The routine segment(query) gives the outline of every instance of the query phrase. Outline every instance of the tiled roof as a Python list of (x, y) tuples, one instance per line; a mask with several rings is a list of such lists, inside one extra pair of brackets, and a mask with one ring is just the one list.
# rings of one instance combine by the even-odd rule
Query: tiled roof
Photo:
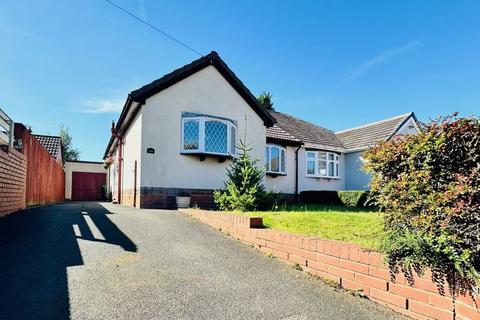
[(57, 158), (57, 156), (59, 153), (61, 149), (61, 137), (59, 136), (36, 135), (35, 135), (34, 136), (39, 142), (49, 153), (53, 158)]
[(346, 148), (349, 149), (366, 148), (372, 146), (381, 141), (385, 141), (390, 138), (409, 117), (414, 116), (413, 113), (410, 113), (368, 124), (358, 127), (342, 131), (336, 132), (336, 134)]
[(296, 143), (300, 143), (301, 141), (290, 134), (281, 128), (278, 124), (278, 123), (273, 126), (269, 128), (267, 128), (267, 137), (270, 138), (287, 141)]
[(338, 148), (344, 148), (343, 144), (333, 131), (323, 128), (305, 121), (283, 113), (274, 111), (270, 111), (270, 114), (278, 121), (273, 127), (267, 128), (267, 138), (276, 139), (293, 142), (300, 142), (323, 146)]
[[(222, 75), (225, 79), (237, 92), (245, 101), (263, 120), (266, 127), (270, 127), (274, 124), (274, 120), (266, 110), (258, 104), (257, 100), (249, 90), (235, 74), (220, 57), (214, 50), (212, 52), (156, 80), (151, 83), (131, 92), (128, 97), (120, 116), (115, 129), (118, 133), (123, 134), (122, 130), (127, 130), (130, 124), (127, 121), (126, 128), (122, 128), (123, 124), (132, 107), (133, 102), (139, 102), (142, 106), (146, 99), (179, 82), (185, 79), (199, 71), (207, 67), (212, 66), (216, 68)], [(114, 141), (113, 135), (112, 135), (107, 146), (104, 156), (104, 159), (113, 151), (114, 147), (112, 148)]]

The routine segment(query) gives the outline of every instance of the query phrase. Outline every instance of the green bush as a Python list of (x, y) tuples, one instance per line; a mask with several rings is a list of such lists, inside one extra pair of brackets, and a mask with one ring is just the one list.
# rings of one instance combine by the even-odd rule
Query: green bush
[(234, 210), (249, 211), (255, 209), (257, 198), (265, 192), (264, 187), (262, 183), (264, 175), (264, 171), (257, 166), (259, 159), (252, 159), (249, 153), (252, 149), (246, 145), (241, 140), (238, 147), (239, 155), (233, 159), (227, 171), (227, 176), (228, 180), (225, 183), (225, 191), (216, 190), (214, 193), (214, 201), (220, 210)]
[(300, 194), (300, 200), (305, 204), (314, 204), (335, 205), (341, 205), (342, 203), (336, 191), (301, 191)]
[(479, 284), (480, 272), (480, 120), (476, 118), (458, 118), (454, 116), (439, 119), (428, 124), (419, 135), (399, 136), (388, 142), (381, 143), (365, 153), (366, 170), (372, 174), (371, 189), (375, 196), (375, 203), (385, 211), (385, 222), (386, 238), (383, 244), (392, 272), (397, 274), (400, 270), (412, 281), (413, 272), (422, 273), (429, 267), (440, 290), (444, 290), (445, 280), (453, 297), (460, 293), (469, 292), (473, 294), (474, 288)]
[(340, 199), (343, 204), (349, 207), (364, 207), (368, 206), (367, 203), (369, 192), (370, 191), (362, 190), (340, 190), (342, 191), (337, 191), (339, 199)]
[(243, 192), (241, 192), (234, 183), (230, 182), (226, 186), (227, 189), (224, 191), (214, 191), (214, 200), (219, 209), (225, 211), (236, 210), (245, 211), (249, 211), (255, 208), (256, 195), (257, 193), (255, 188), (251, 188), (247, 189)]
[(274, 211), (279, 210), (280, 207), (285, 204), (283, 197), (280, 193), (277, 193), (272, 191), (268, 191), (268, 192), (259, 193), (257, 196), (256, 203), (256, 210), (263, 211)]

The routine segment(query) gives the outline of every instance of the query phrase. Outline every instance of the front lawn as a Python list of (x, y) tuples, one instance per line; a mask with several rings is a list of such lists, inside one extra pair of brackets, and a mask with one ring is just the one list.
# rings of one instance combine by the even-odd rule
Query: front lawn
[(264, 212), (258, 211), (245, 213), (252, 216), (258, 216), (263, 217), (264, 225), (269, 228), (280, 230), (292, 233), (328, 239), (339, 240), (360, 245), (365, 248), (372, 249), (378, 249), (380, 244), (383, 233), (383, 217), (382, 213), (366, 209), (352, 208), (337, 206), (302, 205), (304, 206), (298, 206), (288, 207), (279, 211), (272, 211)]

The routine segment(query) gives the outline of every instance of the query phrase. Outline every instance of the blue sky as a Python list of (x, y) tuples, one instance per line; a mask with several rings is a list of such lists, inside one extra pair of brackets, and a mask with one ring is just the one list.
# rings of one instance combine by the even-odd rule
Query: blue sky
[[(272, 91), (276, 109), (334, 130), (338, 130), (412, 111), (422, 120), (459, 111), (463, 115), (479, 114), (480, 107), (480, 1), (197, 1), (112, 0), (205, 54), (215, 49), (254, 94), (267, 90)], [(80, 149), (82, 160), (100, 160), (109, 138), (110, 122), (118, 118), (119, 112), (128, 92), (198, 58), (195, 54), (136, 21), (102, 0), (66, 1), (42, 0), (2, 0), (0, 5), (0, 106), (16, 121), (30, 125), (36, 134), (57, 134), (60, 123), (70, 127), (74, 145)]]

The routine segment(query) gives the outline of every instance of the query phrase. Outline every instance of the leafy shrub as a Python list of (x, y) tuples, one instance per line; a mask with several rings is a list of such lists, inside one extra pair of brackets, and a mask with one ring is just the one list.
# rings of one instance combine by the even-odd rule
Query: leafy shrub
[(247, 188), (244, 192), (240, 192), (239, 188), (232, 182), (227, 182), (225, 191), (218, 191), (218, 190), (214, 192), (214, 200), (219, 209), (226, 211), (233, 210), (248, 211), (252, 210), (255, 206), (256, 196), (255, 196), (257, 192), (255, 188)]
[(343, 204), (349, 207), (364, 207), (368, 206), (367, 203), (369, 192), (370, 191), (362, 190), (340, 190), (342, 191), (337, 191), (338, 195), (338, 196)]
[(305, 204), (316, 204), (337, 205), (341, 205), (342, 203), (336, 191), (301, 191), (300, 194), (300, 200)]
[(226, 190), (222, 191), (216, 190), (214, 193), (214, 201), (220, 210), (234, 210), (249, 211), (255, 209), (257, 199), (261, 194), (265, 193), (263, 184), (262, 184), (264, 173), (257, 165), (259, 159), (252, 159), (249, 153), (252, 149), (246, 145), (241, 140), (237, 148), (239, 151), (239, 155), (233, 159), (227, 171), (227, 181), (225, 185)]
[(257, 195), (256, 204), (256, 210), (264, 211), (268, 211), (272, 210), (275, 211), (279, 209), (282, 204), (285, 204), (283, 200), (283, 196), (279, 193), (278, 193), (271, 191), (267, 191), (269, 192), (264, 192), (260, 193)]
[(431, 269), (433, 277), (442, 293), (446, 281), (453, 297), (460, 293), (472, 292), (479, 283), (480, 267), (480, 120), (476, 118), (459, 118), (455, 115), (439, 119), (428, 124), (421, 134), (394, 138), (389, 142), (380, 143), (365, 153), (366, 170), (372, 174), (371, 188), (375, 195), (375, 201), (385, 212), (385, 220), (386, 238), (383, 244), (383, 249), (387, 254), (390, 267), (393, 273), (403, 272), (411, 282), (413, 272), (423, 273), (427, 267)]

